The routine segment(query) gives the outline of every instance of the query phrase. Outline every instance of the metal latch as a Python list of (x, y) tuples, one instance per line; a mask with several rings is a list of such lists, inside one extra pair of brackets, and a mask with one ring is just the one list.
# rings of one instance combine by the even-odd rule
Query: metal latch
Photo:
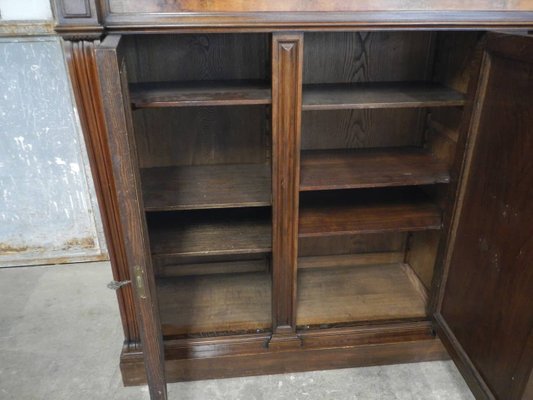
[[(141, 266), (136, 265), (138, 266), (134, 266), (133, 272), (134, 276), (134, 280), (133, 281), (135, 285), (138, 296), (142, 299), (146, 299), (146, 294), (143, 275), (143, 271)], [(125, 280), (123, 281), (112, 281), (107, 284), (108, 289), (117, 290), (122, 287), (133, 282), (130, 280)]]
[(114, 290), (117, 290), (122, 287), (126, 285), (131, 283), (131, 281), (129, 280), (125, 280), (123, 281), (112, 281), (107, 284), (107, 288)]

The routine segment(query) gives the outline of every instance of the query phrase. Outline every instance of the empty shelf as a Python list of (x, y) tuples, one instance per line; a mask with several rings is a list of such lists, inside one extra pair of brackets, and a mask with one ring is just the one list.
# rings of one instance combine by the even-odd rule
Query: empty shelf
[(271, 251), (271, 229), (270, 210), (259, 209), (233, 210), (190, 211), (171, 214), (165, 213), (149, 214), (148, 225), (151, 249), (154, 256), (208, 256), (238, 254), (251, 254), (266, 253)]
[(334, 150), (320, 150), (302, 151), (300, 191), (360, 188), (395, 186), (420, 185), (439, 183), (448, 183), (450, 179), (448, 169), (446, 164), (438, 160), (425, 150), (417, 148), (393, 148), (389, 149)]
[(259, 330), (269, 330), (272, 324), (271, 315), (271, 281), (268, 273), (257, 273), (193, 276), (177, 278), (166, 278), (156, 280), (159, 306), (163, 333), (165, 336), (206, 333), (241, 332), (255, 332)]
[(354, 109), (385, 108), (409, 108), (428, 107), (461, 106), (465, 103), (464, 95), (454, 90), (439, 84), (428, 82), (373, 82), (369, 83), (341, 83), (304, 85), (302, 110), (323, 110)]
[(267, 164), (243, 164), (239, 165), (213, 165), (147, 168), (141, 170), (144, 203), (146, 211), (191, 210), (196, 209), (266, 206), (271, 204), (271, 167)]
[(269, 82), (259, 81), (214, 81), (158, 82), (130, 83), (130, 99), (135, 108), (178, 107), (199, 106), (257, 105), (271, 104), (271, 90)]
[(415, 231), (441, 228), (441, 212), (437, 205), (433, 204), (423, 193), (417, 190), (393, 189), (369, 190), (342, 192), (335, 191), (302, 193), (300, 205), (299, 237), (309, 237), (387, 232), (396, 231)]
[(350, 268), (306, 269), (298, 272), (297, 325), (304, 328), (314, 326), (344, 324), (371, 321), (405, 319), (422, 319), (426, 317), (426, 302), (418, 287), (409, 277), (405, 270), (406, 266), (399, 264), (360, 266)]

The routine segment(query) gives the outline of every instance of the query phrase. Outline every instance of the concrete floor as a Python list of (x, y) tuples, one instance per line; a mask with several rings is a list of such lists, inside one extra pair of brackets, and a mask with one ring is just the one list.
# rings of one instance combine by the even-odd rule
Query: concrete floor
[[(122, 387), (118, 364), (122, 334), (115, 294), (105, 286), (111, 279), (109, 263), (89, 263), (57, 266), (0, 269), (0, 400), (98, 400), (149, 399), (147, 387)], [(192, 400), (241, 399), (252, 400), (303, 399), (310, 400), (337, 399), (452, 400), (474, 399), (452, 362), (432, 362), (389, 366), (218, 380), (173, 384), (169, 385), (169, 399)]]

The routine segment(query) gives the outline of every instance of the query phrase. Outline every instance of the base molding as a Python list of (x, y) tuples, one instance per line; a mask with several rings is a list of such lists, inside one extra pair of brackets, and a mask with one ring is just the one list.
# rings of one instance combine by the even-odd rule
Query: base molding
[[(303, 331), (297, 333), (302, 343), (300, 348), (288, 347), (272, 348), (267, 345), (271, 336), (264, 334), (192, 339), (170, 340), (165, 341), (165, 360), (167, 382), (173, 382), (298, 372), (366, 366), (439, 360), (448, 359), (448, 354), (439, 339), (433, 335), (431, 324), (427, 321), (371, 326)], [(120, 365), (124, 386), (146, 385), (146, 380), (142, 352), (129, 350), (125, 346), (121, 356)]]

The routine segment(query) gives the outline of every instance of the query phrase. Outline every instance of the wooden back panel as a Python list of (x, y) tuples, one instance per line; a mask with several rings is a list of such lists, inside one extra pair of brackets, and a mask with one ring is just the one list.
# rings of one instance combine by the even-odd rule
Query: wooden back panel
[[(436, 36), (430, 32), (397, 32), (314, 32), (305, 34), (304, 63), (304, 84), (358, 82), (395, 81), (422, 81), (430, 78), (433, 62), (433, 47)], [(308, 111), (303, 113), (302, 124), (302, 150), (317, 149), (381, 147), (412, 145), (422, 145), (423, 123), (426, 111), (422, 109), (396, 109), (392, 110), (356, 110)]]
[(232, 79), (257, 79), (270, 80), (269, 34), (179, 34), (177, 35), (135, 35), (125, 38), (125, 54), (130, 82), (177, 81)]
[[(178, 165), (260, 163), (268, 161), (270, 152), (270, 120), (269, 106), (243, 106), (239, 107), (210, 107), (172, 108), (137, 110), (134, 114), (135, 130), (141, 168)], [(135, 35), (125, 38), (125, 54), (130, 82), (151, 82), (217, 80), (270, 80), (269, 34), (184, 34), (180, 35)]]
[(270, 125), (268, 107), (260, 106), (243, 106), (241, 107), (208, 107), (151, 109), (134, 111), (135, 131), (141, 168), (178, 165), (236, 164), (241, 163), (260, 163), (268, 161), (270, 152)]

